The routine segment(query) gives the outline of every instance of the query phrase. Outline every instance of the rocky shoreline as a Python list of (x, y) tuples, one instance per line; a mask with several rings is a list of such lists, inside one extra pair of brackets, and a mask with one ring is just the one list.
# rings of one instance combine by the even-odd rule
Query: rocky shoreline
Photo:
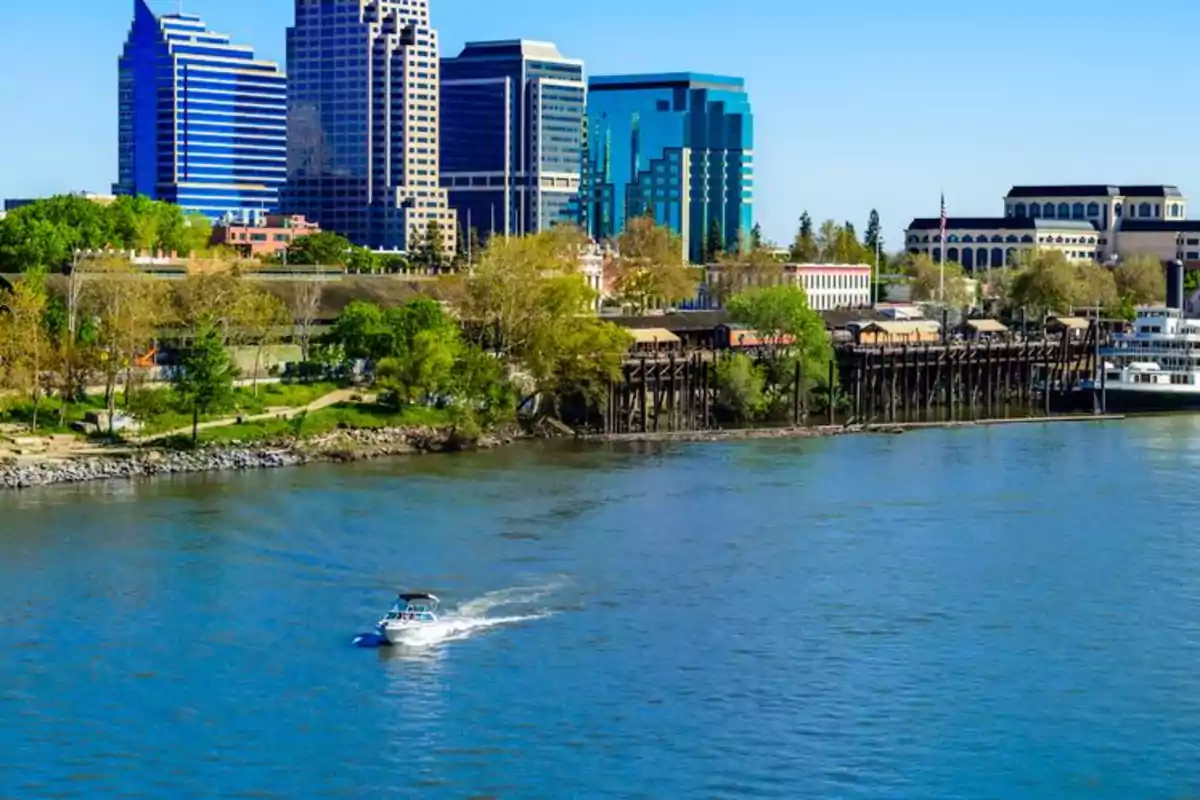
[(0, 463), (0, 490), (15, 490), (54, 485), (111, 480), (128, 480), (207, 472), (225, 472), (273, 469), (325, 462), (347, 462), (392, 456), (496, 448), (523, 437), (518, 432), (488, 433), (478, 437), (464, 437), (452, 429), (415, 427), (369, 430), (342, 430), (297, 442), (269, 442), (247, 445), (214, 446), (188, 452), (156, 449), (123, 454)]

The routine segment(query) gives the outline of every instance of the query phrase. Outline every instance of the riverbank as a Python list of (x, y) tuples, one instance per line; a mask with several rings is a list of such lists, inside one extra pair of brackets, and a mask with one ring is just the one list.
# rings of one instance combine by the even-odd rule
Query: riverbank
[[(340, 430), (301, 440), (245, 444), (211, 445), (192, 451), (123, 448), (71, 458), (45, 456), (0, 463), (0, 490), (108, 480), (130, 480), (196, 473), (265, 470), (316, 463), (350, 462), (397, 456), (493, 449), (531, 438), (549, 438), (564, 431), (546, 428), (532, 435), (514, 427), (467, 438), (451, 427), (410, 426), (389, 428)], [(1074, 415), (1070, 416), (858, 425), (793, 427), (579, 436), (577, 440), (595, 442), (629, 442), (694, 443), (748, 440), (822, 438), (850, 435), (896, 435), (927, 429), (949, 429), (1022, 424), (1121, 421), (1124, 415)]]
[(526, 437), (516, 428), (467, 438), (454, 429), (417, 426), (395, 428), (342, 430), (295, 442), (279, 441), (248, 445), (233, 444), (207, 446), (194, 451), (180, 451), (160, 449), (118, 449), (108, 453), (71, 458), (43, 457), (0, 462), (0, 490), (24, 489), (50, 485), (110, 480), (129, 480), (195, 473), (263, 470), (326, 462), (347, 462), (392, 456), (488, 449), (503, 446)]

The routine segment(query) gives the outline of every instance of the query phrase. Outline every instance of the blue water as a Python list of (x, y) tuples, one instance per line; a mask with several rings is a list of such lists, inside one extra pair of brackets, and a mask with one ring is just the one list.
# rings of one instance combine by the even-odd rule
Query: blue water
[[(0, 798), (148, 797), (331, 798), (1186, 798), (1200, 793), (1200, 420), (1168, 420), (924, 432), (899, 437), (630, 448), (522, 447), (501, 452), (148, 483), (48, 489), (0, 498)], [(435, 590), (462, 626), (440, 643), (385, 652), (351, 648), (402, 587)]]

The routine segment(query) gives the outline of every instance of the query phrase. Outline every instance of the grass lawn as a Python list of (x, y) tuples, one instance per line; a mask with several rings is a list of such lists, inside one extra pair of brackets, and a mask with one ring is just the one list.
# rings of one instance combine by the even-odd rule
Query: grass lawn
[(424, 407), (411, 407), (398, 411), (383, 406), (366, 404), (340, 404), (310, 413), (302, 419), (288, 420), (268, 420), (205, 430), (200, 432), (201, 444), (226, 444), (234, 442), (248, 443), (292, 437), (298, 434), (302, 437), (318, 436), (340, 428), (363, 429), (409, 426), (443, 427), (450, 424), (449, 411)]
[[(339, 385), (331, 383), (290, 384), (269, 383), (260, 385), (257, 396), (250, 387), (241, 387), (234, 390), (234, 401), (232, 406), (201, 417), (201, 421), (219, 419), (239, 414), (250, 416), (264, 413), (271, 408), (291, 408), (304, 406), (338, 389)], [(141, 390), (135, 397), (131, 413), (144, 424), (144, 434), (151, 435), (192, 425), (191, 411), (179, 409), (176, 394), (169, 388)], [(69, 405), (64, 424), (59, 426), (60, 401), (56, 398), (43, 399), (39, 407), (37, 435), (72, 433), (70, 424), (83, 420), (87, 413), (106, 410), (102, 396), (89, 396), (84, 402)], [(27, 400), (17, 400), (0, 410), (0, 423), (22, 424), (27, 425), (32, 421), (33, 405)], [(124, 392), (118, 392), (116, 402), (118, 411), (125, 411)]]

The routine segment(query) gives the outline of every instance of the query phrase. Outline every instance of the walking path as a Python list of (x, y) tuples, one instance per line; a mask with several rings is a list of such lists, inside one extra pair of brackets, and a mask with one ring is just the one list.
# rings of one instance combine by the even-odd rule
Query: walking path
[[(236, 416), (202, 422), (198, 425), (198, 430), (206, 430), (231, 426), (242, 423), (282, 419), (291, 419), (303, 413), (308, 413), (349, 401), (354, 397), (363, 394), (359, 389), (339, 389), (317, 399), (305, 406), (288, 408), (271, 408), (260, 414), (247, 416)], [(146, 444), (177, 436), (192, 435), (193, 425), (137, 439), (139, 444)]]

